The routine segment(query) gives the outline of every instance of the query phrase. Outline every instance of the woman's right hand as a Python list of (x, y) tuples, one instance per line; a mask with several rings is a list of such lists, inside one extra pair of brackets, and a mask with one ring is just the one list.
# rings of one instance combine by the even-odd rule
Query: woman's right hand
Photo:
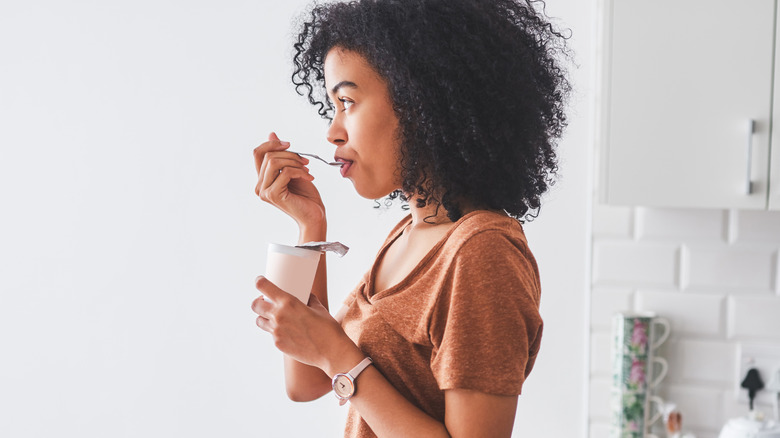
[(309, 160), (294, 153), (285, 151), (289, 148), (289, 142), (283, 142), (272, 132), (269, 136), (269, 140), (254, 149), (254, 156), (258, 177), (255, 193), (264, 201), (278, 208), (293, 218), (302, 230), (323, 227), (325, 223), (325, 208), (318, 191), (312, 182), (313, 178), (306, 166)]

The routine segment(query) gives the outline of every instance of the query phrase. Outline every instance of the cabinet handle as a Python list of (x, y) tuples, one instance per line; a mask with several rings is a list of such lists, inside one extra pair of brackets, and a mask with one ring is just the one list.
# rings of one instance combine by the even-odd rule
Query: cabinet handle
[(752, 160), (753, 140), (755, 132), (756, 124), (754, 119), (749, 119), (748, 124), (748, 130), (747, 153), (747, 168), (746, 193), (749, 195), (753, 193), (752, 170)]

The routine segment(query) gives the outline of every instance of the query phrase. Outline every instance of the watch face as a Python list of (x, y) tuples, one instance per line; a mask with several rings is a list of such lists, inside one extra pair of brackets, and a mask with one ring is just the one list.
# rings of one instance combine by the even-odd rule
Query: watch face
[(339, 397), (344, 398), (348, 398), (352, 396), (354, 392), (354, 387), (352, 381), (345, 375), (337, 375), (334, 381), (333, 387), (334, 391)]

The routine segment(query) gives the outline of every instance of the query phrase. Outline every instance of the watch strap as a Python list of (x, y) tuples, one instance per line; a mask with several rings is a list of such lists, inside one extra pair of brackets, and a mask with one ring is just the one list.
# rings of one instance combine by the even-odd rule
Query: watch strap
[(358, 375), (370, 365), (371, 365), (373, 361), (370, 357), (366, 357), (352, 369), (348, 373), (354, 381), (358, 376)]

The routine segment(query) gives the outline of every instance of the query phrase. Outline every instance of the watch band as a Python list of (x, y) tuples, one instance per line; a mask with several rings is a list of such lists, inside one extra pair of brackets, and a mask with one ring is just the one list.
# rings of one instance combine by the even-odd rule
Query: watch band
[(339, 405), (344, 405), (347, 401), (353, 397), (356, 392), (356, 387), (355, 380), (372, 362), (371, 357), (366, 357), (352, 369), (346, 373), (339, 373), (334, 376), (332, 380), (332, 385), (335, 395), (339, 401)]
[(358, 364), (351, 370), (348, 373), (352, 378), (354, 381), (362, 371), (370, 365), (371, 365), (373, 361), (370, 357), (366, 357)]

